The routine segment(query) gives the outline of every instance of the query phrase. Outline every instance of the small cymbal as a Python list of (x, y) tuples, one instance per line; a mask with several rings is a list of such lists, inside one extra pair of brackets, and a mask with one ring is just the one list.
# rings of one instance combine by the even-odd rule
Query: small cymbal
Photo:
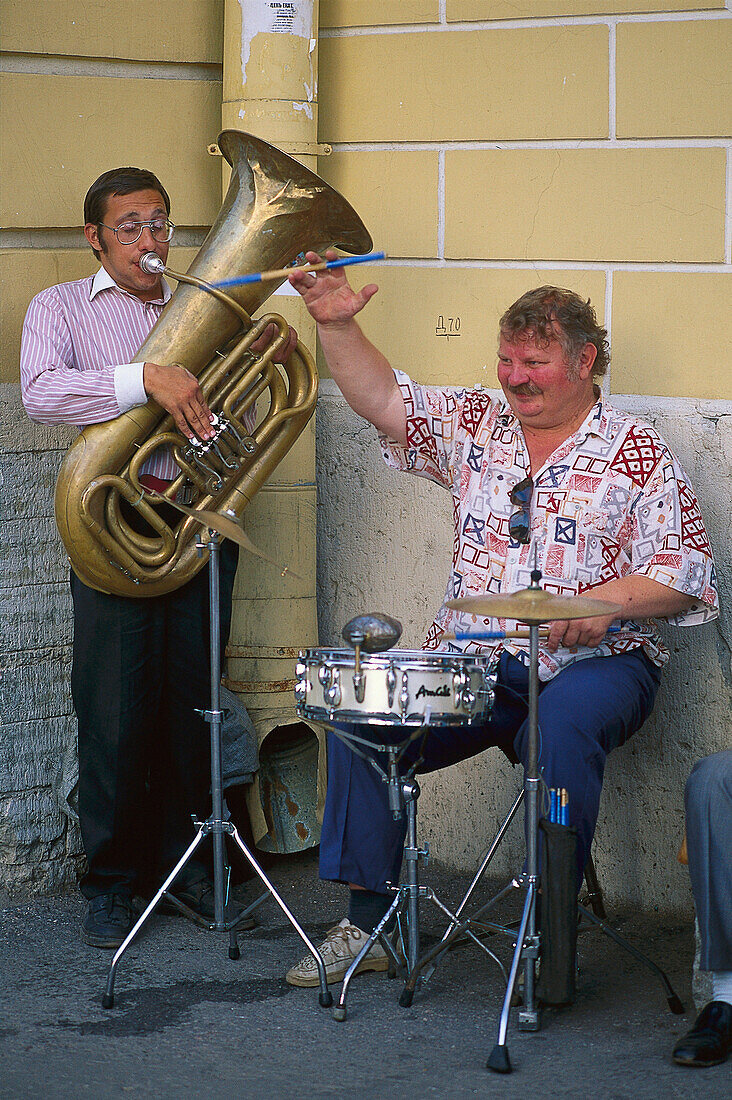
[[(282, 569), (278, 562), (259, 549), (246, 534), (236, 518), (210, 510), (196, 509), (165, 498), (167, 503), (186, 515), (191, 517), (202, 525), (235, 542), (249, 552), (258, 557), (273, 564)], [(283, 573), (288, 573), (293, 576), (299, 575), (285, 566)]]
[(620, 605), (597, 599), (577, 596), (569, 597), (559, 596), (541, 589), (527, 588), (513, 593), (477, 594), (446, 601), (445, 606), (465, 614), (506, 618), (532, 624), (561, 620), (567, 620), (596, 617), (620, 613)]

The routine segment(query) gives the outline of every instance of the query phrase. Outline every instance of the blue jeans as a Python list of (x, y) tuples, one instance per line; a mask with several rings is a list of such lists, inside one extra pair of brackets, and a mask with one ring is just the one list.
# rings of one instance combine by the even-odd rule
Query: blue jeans
[[(640, 648), (625, 654), (580, 660), (540, 687), (538, 710), (539, 732), (539, 770), (548, 788), (564, 787), (569, 791), (570, 824), (578, 831), (578, 884), (581, 879), (596, 827), (606, 756), (638, 730), (650, 715), (660, 681), (660, 671), (647, 659)], [(320, 849), (320, 877), (329, 880), (354, 883), (376, 892), (386, 893), (386, 883), (399, 880), (406, 824), (403, 818), (394, 822), (388, 803), (386, 785), (370, 764), (354, 754), (336, 735), (328, 734), (328, 785)], [(452, 727), (431, 727), (426, 737), (413, 742), (401, 760), (403, 771), (421, 754), (417, 772), (430, 772), (475, 755), (489, 747), (498, 746), (513, 760), (526, 766), (528, 751), (528, 669), (516, 658), (504, 653), (499, 663), (495, 702), (487, 723)]]

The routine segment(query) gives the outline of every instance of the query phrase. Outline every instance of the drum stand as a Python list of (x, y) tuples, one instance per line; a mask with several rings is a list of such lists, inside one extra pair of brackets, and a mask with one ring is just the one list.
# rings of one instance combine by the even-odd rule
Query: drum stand
[[(318, 970), (320, 991), (319, 1004), (328, 1008), (332, 1003), (332, 995), (328, 989), (323, 959), (249, 849), (242, 840), (230, 819), (223, 796), (220, 684), (221, 675), (220, 660), (219, 556), (220, 538), (216, 530), (208, 529), (207, 542), (201, 533), (197, 542), (200, 555), (205, 548), (209, 550), (210, 660), (211, 678), (211, 709), (200, 713), (210, 727), (212, 814), (205, 822), (196, 822), (198, 831), (193, 841), (156, 893), (113, 956), (102, 1001), (103, 1008), (112, 1008), (114, 1004), (114, 985), (117, 966), (122, 957), (161, 900), (169, 901), (184, 915), (212, 931), (229, 932), (229, 956), (233, 961), (241, 957), (237, 940), (237, 927), (271, 895), (315, 959)], [(214, 871), (214, 921), (206, 924), (197, 914), (168, 891), (181, 871), (189, 861), (203, 840), (210, 835), (213, 841)], [(225, 895), (226, 859), (224, 834), (229, 835), (266, 888), (266, 892), (234, 919), (227, 920), (228, 888)]]
[[(430, 715), (427, 709), (423, 726), (399, 745), (387, 745), (370, 741), (358, 736), (351, 730), (347, 731), (333, 727), (333, 732), (355, 753), (367, 761), (388, 785), (389, 806), (395, 820), (406, 813), (407, 828), (404, 855), (406, 863), (406, 882), (399, 886), (387, 884), (394, 893), (394, 899), (381, 920), (373, 930), (345, 974), (337, 1004), (333, 1010), (333, 1019), (343, 1022), (347, 1017), (347, 997), (350, 983), (360, 964), (378, 939), (390, 959), (390, 975), (398, 974), (408, 980), (398, 1002), (403, 1008), (411, 1005), (417, 978), (409, 983), (419, 958), (419, 901), (424, 898), (434, 903), (453, 924), (460, 924), (459, 917), (446, 907), (431, 888), (419, 884), (419, 861), (428, 859), (428, 847), (419, 848), (417, 840), (417, 800), (421, 790), (413, 776), (415, 763), (404, 777), (399, 774), (398, 762), (409, 743), (428, 731)], [(386, 929), (395, 917), (404, 958), (400, 957)], [(358, 745), (387, 754), (386, 771)], [(501, 966), (500, 960), (468, 929), (467, 934)], [(407, 939), (405, 945), (401, 919), (404, 913), (407, 923)]]

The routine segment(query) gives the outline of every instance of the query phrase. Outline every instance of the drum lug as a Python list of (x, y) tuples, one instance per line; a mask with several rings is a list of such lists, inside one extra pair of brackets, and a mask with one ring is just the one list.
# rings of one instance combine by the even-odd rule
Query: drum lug
[(408, 673), (405, 670), (402, 674), (402, 684), (399, 699), (402, 720), (406, 719), (408, 713), (409, 701)]
[(354, 673), (352, 678), (355, 697), (358, 703), (363, 703), (365, 695), (366, 678), (364, 672)]
[(324, 691), (324, 695), (325, 701), (328, 705), (331, 712), (341, 704), (342, 694), (340, 680), (340, 673), (338, 669), (331, 669), (330, 672), (329, 682)]
[(464, 693), (469, 685), (469, 678), (463, 668), (453, 670), (453, 676), (452, 680), (453, 686), (453, 705), (455, 710), (458, 711), (463, 707)]
[(386, 684), (388, 696), (388, 706), (390, 710), (393, 706), (397, 682), (397, 676), (393, 660), (389, 665), (386, 675)]

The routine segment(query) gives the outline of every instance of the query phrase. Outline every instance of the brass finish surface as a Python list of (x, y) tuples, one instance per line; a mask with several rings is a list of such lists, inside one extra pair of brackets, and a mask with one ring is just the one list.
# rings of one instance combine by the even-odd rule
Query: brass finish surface
[[(266, 142), (237, 130), (224, 130), (217, 141), (233, 172), (222, 210), (186, 276), (167, 270), (180, 284), (134, 360), (181, 364), (197, 376), (210, 409), (235, 427), (240, 446), (227, 434), (220, 439), (222, 455), (207, 454), (208, 472), (192, 459), (188, 441), (177, 430), (172, 418), (152, 400), (107, 423), (88, 426), (70, 448), (62, 464), (56, 487), (56, 522), (74, 570), (85, 584), (107, 593), (136, 597), (155, 596), (174, 590), (191, 579), (206, 562), (208, 554), (199, 555), (196, 547), (197, 521), (189, 515), (173, 528), (159, 515), (139, 479), (143, 464), (159, 446), (169, 446), (182, 472), (163, 493), (170, 504), (185, 490), (194, 508), (219, 514), (231, 510), (239, 517), (301, 433), (314, 410), (317, 396), (317, 372), (311, 355), (300, 343), (283, 368), (272, 359), (287, 338), (287, 322), (273, 313), (252, 322), (251, 317), (276, 287), (251, 284), (233, 288), (227, 295), (208, 284), (261, 270), (291, 266), (309, 249), (320, 252), (334, 246), (359, 255), (372, 249), (371, 238), (359, 217), (343, 197), (310, 170)], [(152, 537), (135, 534), (119, 509), (122, 497), (155, 529)], [(266, 413), (249, 434), (243, 420), (258, 399), (269, 402)], [(248, 350), (272, 321), (277, 333), (267, 349), (255, 355)]]
[(621, 607), (613, 603), (587, 597), (568, 597), (558, 596), (542, 589), (527, 588), (510, 594), (478, 594), (446, 601), (445, 607), (467, 614), (508, 618), (531, 624), (562, 620), (569, 620), (596, 617), (620, 613)]

